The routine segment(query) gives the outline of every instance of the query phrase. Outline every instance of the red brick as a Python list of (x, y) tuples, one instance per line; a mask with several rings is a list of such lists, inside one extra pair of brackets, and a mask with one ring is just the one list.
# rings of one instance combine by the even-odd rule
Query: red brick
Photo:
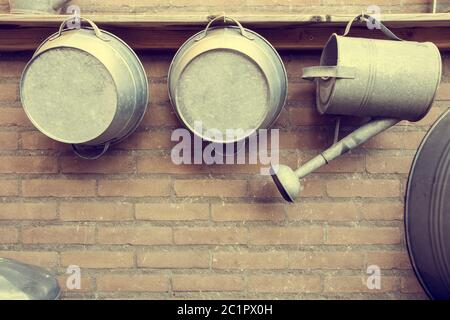
[(6, 107), (0, 109), (0, 125), (3, 126), (15, 126), (28, 127), (32, 126), (23, 109), (24, 108), (12, 108)]
[[(249, 194), (256, 198), (281, 198), (280, 192), (278, 190), (271, 177), (263, 180), (249, 180)], [(325, 184), (323, 180), (310, 179), (306, 179), (301, 181), (301, 189), (298, 197), (308, 198), (309, 197), (320, 197), (325, 195)]]
[(262, 252), (253, 252), (245, 250), (246, 251), (219, 252), (215, 252), (213, 255), (212, 265), (213, 269), (238, 269), (242, 270), (257, 269), (284, 269), (288, 267), (287, 253), (285, 252), (268, 251)]
[(331, 180), (327, 182), (327, 192), (330, 197), (356, 197), (379, 198), (400, 197), (400, 183), (398, 180), (384, 179), (375, 179), (371, 180), (367, 179), (361, 179), (352, 178), (348, 179)]
[(404, 207), (403, 203), (399, 202), (377, 202), (375, 203), (364, 203), (364, 210), (361, 211), (362, 219), (371, 220), (402, 220), (404, 215)]
[(341, 251), (305, 251), (301, 252), (289, 252), (289, 267), (292, 269), (360, 269), (364, 267), (364, 253), (359, 252)]
[(411, 269), (411, 265), (407, 251), (374, 251), (372, 252), (367, 252), (367, 265), (375, 265), (379, 266), (382, 270), (389, 269)]
[(362, 148), (369, 149), (389, 149), (412, 150), (416, 150), (419, 146), (423, 139), (426, 133), (425, 131), (410, 131), (400, 132), (386, 131), (374, 137), (364, 144)]
[(95, 240), (95, 227), (77, 226), (44, 226), (42, 227), (25, 227), (22, 231), (22, 242), (28, 244), (92, 244)]
[(289, 114), (290, 122), (292, 126), (309, 126), (328, 125), (332, 125), (336, 123), (335, 117), (333, 116), (322, 115), (314, 108), (288, 108)]
[(58, 170), (57, 162), (56, 158), (52, 157), (32, 156), (0, 156), (0, 173), (56, 173)]
[(399, 228), (393, 227), (330, 227), (327, 231), (327, 238), (326, 243), (336, 245), (365, 244), (375, 245), (376, 244), (398, 244), (401, 242), (402, 236)]
[(209, 204), (178, 203), (141, 203), (136, 205), (136, 218), (140, 220), (158, 220), (162, 221), (166, 220), (173, 221), (208, 220), (209, 218)]
[(318, 173), (350, 173), (365, 172), (365, 161), (364, 156), (360, 155), (355, 155), (347, 153), (347, 154), (343, 155), (317, 170)]
[(57, 206), (56, 203), (0, 203), (0, 220), (51, 220), (56, 218), (56, 210)]
[(58, 265), (58, 252), (38, 251), (24, 251), (0, 251), (0, 257), (12, 259), (23, 263), (28, 264), (34, 265), (47, 268), (52, 268)]
[(164, 292), (168, 291), (169, 287), (169, 283), (168, 278), (164, 275), (126, 275), (119, 274), (115, 275), (110, 275), (98, 276), (96, 279), (97, 287), (98, 291), (103, 292)]
[(66, 151), (70, 151), (70, 145), (58, 142), (47, 137), (41, 133), (36, 131), (30, 132), (21, 132), (21, 145), (22, 149), (27, 150), (45, 150)]
[(69, 203), (62, 203), (60, 206), (60, 219), (64, 221), (118, 221), (131, 220), (133, 219), (132, 204), (119, 202), (110, 202), (106, 203), (100, 202), (71, 202)]
[(232, 228), (226, 227), (201, 227), (189, 228), (181, 227), (174, 229), (174, 238), (175, 244), (186, 244), (197, 245), (202, 244), (207, 245), (218, 244), (242, 244), (247, 242), (247, 236), (246, 229), (233, 227)]
[(255, 228), (250, 228), (249, 233), (250, 244), (259, 245), (296, 245), (319, 244), (323, 243), (323, 231), (321, 227), (253, 227)]
[(399, 280), (397, 277), (387, 276), (381, 276), (381, 289), (369, 289), (367, 285), (367, 279), (369, 275), (365, 276), (329, 276), (325, 278), (324, 283), (324, 292), (355, 293), (370, 293), (375, 294), (385, 292), (393, 292), (398, 290), (399, 286)]
[(58, 276), (57, 280), (58, 280), (62, 292), (67, 293), (82, 293), (91, 292), (93, 287), (93, 281), (92, 277), (84, 276), (82, 271), (81, 270), (80, 288), (78, 289), (69, 289), (67, 285), (67, 281), (70, 276), (71, 275), (64, 275)]
[(170, 195), (171, 189), (171, 181), (167, 179), (122, 179), (120, 180), (100, 180), (98, 185), (99, 191), (98, 191), (100, 196), (115, 197), (145, 197), (166, 196)]
[(333, 137), (330, 130), (328, 131), (319, 128), (315, 128), (307, 131), (280, 131), (280, 137), (279, 146), (281, 150), (311, 150), (321, 150), (333, 143)]
[(17, 229), (13, 227), (0, 227), (0, 244), (10, 244), (17, 243), (19, 234)]
[[(445, 102), (443, 102), (435, 101), (432, 108), (430, 110), (426, 116), (422, 119), (416, 122), (403, 121), (398, 125), (405, 126), (414, 127), (423, 126), (427, 127), (433, 124), (447, 109), (445, 106)], [(444, 104), (444, 107), (440, 106)]]
[(24, 196), (29, 197), (78, 197), (95, 196), (96, 184), (95, 180), (49, 179), (34, 179), (30, 180), (22, 180), (22, 191)]
[(82, 268), (132, 268), (134, 265), (134, 253), (130, 252), (98, 251), (70, 251), (66, 252), (61, 252), (61, 265), (65, 267), (72, 265), (76, 265)]
[(121, 143), (114, 147), (117, 149), (134, 150), (171, 150), (176, 143), (171, 141), (171, 131), (155, 131), (137, 132), (132, 135)]
[(405, 156), (400, 156), (378, 155), (371, 155), (366, 157), (366, 167), (368, 172), (373, 173), (409, 173), (414, 156), (413, 155)]
[(107, 174), (122, 173), (133, 173), (135, 169), (135, 162), (134, 157), (130, 156), (104, 156), (99, 159), (95, 161), (88, 160), (84, 160), (74, 155), (69, 157), (63, 157), (61, 160), (61, 171), (64, 173), (97, 173), (102, 174), (109, 173)]
[(206, 180), (202, 179), (203, 180), (176, 180), (174, 185), (175, 193), (179, 196), (184, 197), (188, 196), (189, 197), (245, 197), (247, 194), (247, 180), (233, 180), (211, 179)]
[(18, 83), (0, 83), (0, 102), (4, 102), (9, 103), (15, 102), (18, 100), (19, 94), (18, 95), (19, 90)]
[(242, 291), (244, 288), (244, 280), (241, 276), (227, 275), (198, 275), (195, 274), (191, 275), (172, 275), (172, 287), (173, 291), (201, 291), (203, 292), (208, 291), (216, 292), (227, 291)]
[(16, 150), (18, 147), (18, 133), (16, 132), (0, 132), (0, 151), (5, 150)]
[(15, 196), (19, 194), (19, 182), (16, 180), (0, 180), (0, 196), (6, 196), (4, 197), (11, 196)]
[(288, 206), (287, 209), (288, 220), (325, 221), (353, 221), (357, 220), (359, 211), (361, 207), (360, 205), (353, 202), (302, 202), (297, 204)]
[(301, 292), (305, 293), (310, 292), (321, 292), (321, 278), (318, 276), (311, 276), (277, 275), (253, 275), (248, 277), (248, 291), (252, 292), (269, 293), (296, 293)]
[(401, 280), (401, 292), (406, 293), (412, 294), (415, 293), (419, 293), (424, 294), (424, 290), (420, 284), (416, 276), (408, 276), (406, 277), (402, 277)]
[(445, 100), (450, 100), (450, 83), (446, 83), (442, 82), (439, 87), (437, 93), (436, 98), (434, 98), (438, 101)]
[(276, 221), (285, 220), (285, 210), (283, 204), (269, 204), (265, 203), (245, 204), (228, 204), (223, 203), (219, 204), (212, 204), (212, 216), (213, 220), (220, 221), (265, 221), (263, 220)]
[(205, 165), (185, 164), (178, 165), (174, 163), (169, 155), (145, 155), (147, 156), (138, 157), (137, 162), (137, 167), (138, 173), (154, 173), (159, 174), (163, 173), (172, 174), (195, 174), (204, 173), (208, 172), (209, 168)]
[(178, 251), (153, 251), (139, 252), (137, 256), (137, 263), (138, 267), (146, 268), (165, 269), (182, 269), (195, 268), (202, 269), (209, 268), (209, 251)]
[(140, 227), (122, 227), (116, 226), (114, 227), (98, 227), (98, 242), (103, 244), (130, 245), (155, 245), (172, 244), (172, 229), (168, 227), (138, 226)]

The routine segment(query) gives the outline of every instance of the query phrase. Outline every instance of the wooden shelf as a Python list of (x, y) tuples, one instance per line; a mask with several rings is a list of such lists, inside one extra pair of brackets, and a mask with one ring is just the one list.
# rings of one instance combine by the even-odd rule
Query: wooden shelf
[[(204, 14), (184, 15), (156, 15), (140, 14), (114, 15), (106, 14), (104, 15), (85, 15), (85, 17), (94, 21), (101, 27), (114, 33), (125, 40), (134, 48), (138, 50), (155, 49), (176, 49), (189, 37), (195, 32), (201, 30), (209, 20), (210, 16)], [(304, 50), (321, 49), (329, 37), (333, 32), (342, 33), (343, 28), (354, 15), (311, 15), (231, 15), (245, 26), (253, 29), (263, 35), (278, 49), (300, 49)], [(56, 31), (57, 26), (68, 16), (58, 15), (0, 14), (0, 51), (34, 50), (43, 40)], [(450, 50), (450, 13), (440, 13), (436, 14), (426, 13), (424, 14), (386, 14), (382, 16), (382, 21), (388, 26), (395, 29), (395, 33), (406, 40), (425, 41), (431, 41), (436, 43), (441, 50)], [(351, 35), (366, 37), (383, 38), (382, 32), (369, 30), (362, 24), (355, 23), (355, 27)]]

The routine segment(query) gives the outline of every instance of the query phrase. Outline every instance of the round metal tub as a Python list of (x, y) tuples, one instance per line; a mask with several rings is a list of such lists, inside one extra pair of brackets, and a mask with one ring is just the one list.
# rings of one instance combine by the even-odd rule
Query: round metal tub
[(419, 281), (427, 294), (434, 299), (450, 299), (450, 159), (450, 110), (438, 120), (425, 137), (420, 147), (413, 163), (407, 187), (405, 214), (405, 225), (407, 245), (412, 264)]
[[(204, 31), (198, 33), (192, 37), (179, 49), (174, 58), (169, 71), (168, 82), (170, 99), (179, 118), (187, 128), (206, 141), (218, 143), (232, 143), (243, 140), (254, 133), (259, 129), (267, 129), (272, 125), (279, 115), (286, 101), (287, 89), (287, 74), (281, 58), (273, 47), (262, 37), (258, 34), (241, 26), (236, 20), (225, 17), (217, 17), (210, 22)], [(232, 21), (238, 26), (211, 28), (211, 24), (221, 19)]]
[[(145, 114), (148, 100), (148, 82), (143, 66), (134, 52), (123, 41), (112, 34), (99, 29), (90, 20), (82, 19), (89, 22), (92, 27), (72, 30), (64, 30), (65, 22), (61, 25), (60, 31), (46, 40), (37, 50), (23, 72), (20, 88), (21, 100), (26, 113), (30, 120), (42, 133), (55, 140), (73, 145), (76, 152), (81, 156), (89, 158), (96, 158), (105, 152), (110, 145), (121, 141), (135, 130)], [(98, 149), (95, 155), (83, 155), (81, 150), (85, 146), (92, 146)]]

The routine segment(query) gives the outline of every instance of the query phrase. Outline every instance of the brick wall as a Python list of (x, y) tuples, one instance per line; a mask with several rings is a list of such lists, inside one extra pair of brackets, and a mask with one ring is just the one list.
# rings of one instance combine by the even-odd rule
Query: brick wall
[[(75, 264), (82, 268), (82, 290), (65, 291), (64, 298), (383, 298), (425, 298), (424, 294), (415, 280), (405, 248), (403, 224), (403, 202), (408, 171), (416, 149), (430, 125), (450, 106), (450, 55), (444, 55), (445, 75), (435, 104), (429, 116), (415, 125), (402, 123), (308, 177), (303, 184), (302, 196), (295, 205), (288, 205), (282, 201), (270, 178), (258, 175), (258, 166), (175, 166), (170, 161), (171, 131), (181, 126), (173, 113), (167, 97), (166, 76), (173, 52), (140, 52), (140, 56), (149, 75), (151, 96), (150, 108), (138, 132), (98, 161), (88, 162), (76, 158), (67, 146), (52, 141), (34, 129), (22, 110), (18, 94), (20, 74), (32, 53), (0, 53), (0, 255), (47, 267), (59, 274), (64, 289), (66, 267)], [(301, 79), (301, 67), (318, 64), (320, 52), (281, 52), (290, 77), (289, 101), (275, 127), (281, 129), (281, 162), (295, 166), (333, 142), (334, 117), (319, 116), (314, 109), (314, 87)], [(382, 290), (368, 290), (365, 285), (366, 269), (370, 264), (382, 267)], [(426, 1), (382, 1), (393, 10), (404, 10), (407, 3), (422, 9)], [(245, 1), (248, 6), (262, 4), (261, 8), (283, 11), (285, 1)], [(120, 1), (103, 1), (107, 10), (132, 10), (134, 6), (120, 5)], [(321, 1), (329, 12), (345, 1)], [(157, 1), (159, 8), (175, 10), (175, 2)], [(302, 11), (308, 8), (292, 0), (289, 9)], [(194, 10), (195, 0), (176, 1)], [(128, 1), (141, 8), (151, 1)], [(98, 1), (76, 1), (95, 8)], [(350, 120), (343, 128), (349, 130), (358, 121)]]

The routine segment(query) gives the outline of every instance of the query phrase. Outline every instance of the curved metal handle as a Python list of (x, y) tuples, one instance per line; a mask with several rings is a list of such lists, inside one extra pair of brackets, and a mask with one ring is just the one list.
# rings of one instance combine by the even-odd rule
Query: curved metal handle
[(303, 68), (303, 73), (302, 78), (306, 80), (310, 80), (311, 81), (317, 78), (322, 78), (323, 80), (327, 80), (330, 78), (351, 79), (355, 79), (355, 68), (351, 67), (335, 66), (316, 66), (310, 67)]
[(214, 22), (223, 19), (224, 23), (228, 22), (227, 21), (227, 20), (232, 22), (236, 24), (240, 30), (241, 35), (246, 38), (250, 40), (254, 40), (253, 38), (248, 35), (247, 34), (244, 28), (241, 24), (241, 23), (234, 19), (223, 15), (216, 17), (209, 22), (206, 27), (203, 33), (199, 38), (195, 39), (196, 42), (201, 40), (205, 38), (207, 35), (209, 30)]
[(348, 35), (350, 31), (354, 21), (359, 20), (367, 22), (370, 19), (372, 19), (380, 24), (380, 29), (386, 36), (392, 40), (400, 41), (404, 41), (403, 40), (397, 36), (385, 26), (382, 22), (378, 20), (374, 17), (364, 13), (358, 15), (351, 20), (349, 22), (346, 27), (345, 31), (343, 35), (344, 37)]
[(78, 149), (77, 145), (72, 144), (72, 149), (75, 154), (79, 157), (86, 160), (96, 160), (103, 156), (109, 149), (110, 147), (110, 142), (109, 142), (104, 145), (103, 149), (96, 148), (97, 150), (101, 150), (99, 153), (92, 155), (84, 153), (79, 149)]
[(109, 39), (108, 39), (103, 36), (101, 31), (96, 24), (92, 21), (86, 18), (77, 16), (72, 16), (64, 20), (60, 26), (59, 30), (55, 36), (49, 39), (49, 41), (55, 40), (55, 39), (59, 38), (66, 29), (65, 28), (66, 24), (70, 21), (77, 19), (80, 19), (80, 21), (84, 21), (88, 23), (92, 28), (96, 36), (100, 39), (104, 41), (109, 41)]

